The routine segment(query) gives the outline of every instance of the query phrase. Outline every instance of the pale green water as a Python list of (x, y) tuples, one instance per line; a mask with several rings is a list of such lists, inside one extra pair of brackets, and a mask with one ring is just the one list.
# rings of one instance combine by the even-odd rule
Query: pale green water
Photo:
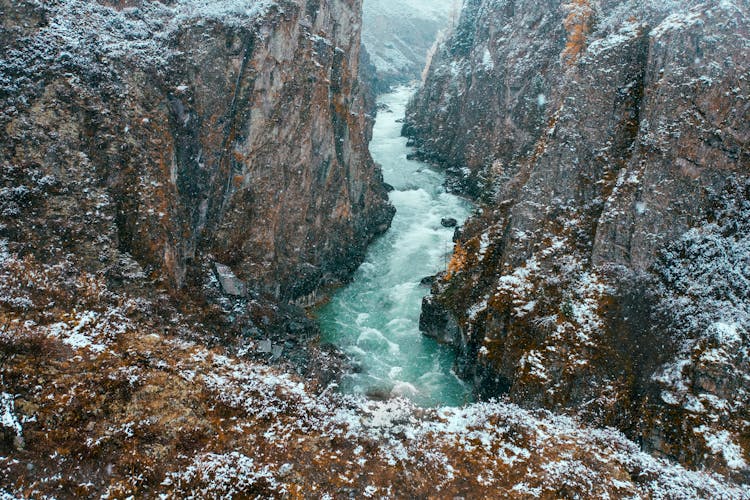
[(395, 121), (403, 117), (406, 102), (412, 93), (412, 89), (400, 89), (379, 99), (388, 105), (393, 112), (379, 112), (370, 149), (375, 161), (382, 165), (385, 181), (396, 188), (389, 196), (397, 211), (391, 229), (370, 247), (365, 262), (356, 273), (353, 282), (337, 292), (328, 305), (320, 310), (319, 317), (325, 341), (336, 344), (351, 356), (361, 368), (360, 372), (345, 376), (341, 389), (345, 392), (402, 395), (423, 406), (460, 405), (469, 401), (469, 390), (451, 371), (455, 359), (451, 349), (423, 336), (418, 329), (421, 300), (429, 291), (428, 287), (420, 286), (421, 279), (444, 269), (447, 257), (452, 250), (452, 229), (443, 228), (440, 223), (441, 217), (454, 217), (462, 223), (472, 208), (467, 201), (445, 192), (442, 175), (423, 163), (407, 160), (406, 139), (400, 136), (401, 124)]

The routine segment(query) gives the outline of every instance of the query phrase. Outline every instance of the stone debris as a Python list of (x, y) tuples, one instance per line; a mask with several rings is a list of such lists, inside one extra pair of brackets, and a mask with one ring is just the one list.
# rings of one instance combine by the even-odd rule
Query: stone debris
[(246, 286), (244, 282), (238, 278), (228, 266), (216, 262), (214, 265), (216, 276), (220, 284), (223, 291), (228, 295), (239, 297), (244, 297), (246, 294)]

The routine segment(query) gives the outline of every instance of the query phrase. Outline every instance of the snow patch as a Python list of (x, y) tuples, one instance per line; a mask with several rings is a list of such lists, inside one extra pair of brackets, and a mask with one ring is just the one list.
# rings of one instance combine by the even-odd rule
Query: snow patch
[(729, 347), (738, 346), (742, 344), (742, 336), (740, 332), (740, 326), (736, 323), (727, 323), (719, 321), (711, 324), (706, 332), (708, 336), (712, 337), (721, 345), (725, 345)]
[(0, 239), (0, 265), (2, 265), (10, 259), (10, 256), (8, 248), (8, 243), (7, 239)]
[(485, 48), (482, 57), (481, 67), (486, 71), (490, 71), (494, 70), (495, 66), (493, 59), (492, 60), (492, 55), (488, 48)]
[(684, 372), (687, 367), (691, 366), (691, 359), (681, 359), (665, 365), (661, 369), (652, 376), (652, 380), (661, 383), (675, 392), (682, 394), (686, 393), (689, 389), (685, 377)]
[(710, 450), (717, 455), (722, 455), (728, 467), (737, 470), (747, 468), (747, 463), (743, 456), (742, 448), (732, 440), (730, 433), (724, 430), (720, 431), (713, 431), (705, 425), (693, 429), (697, 434), (701, 434)]
[(677, 31), (686, 29), (702, 21), (702, 15), (700, 11), (694, 11), (692, 12), (678, 12), (670, 15), (655, 28), (651, 33), (653, 38), (661, 38), (671, 31)]
[(547, 381), (549, 380), (542, 353), (536, 350), (530, 350), (521, 357), (519, 364), (522, 369), (528, 369), (529, 375)]
[(15, 398), (13, 395), (3, 392), (0, 395), (0, 426), (12, 430), (15, 434), (15, 435), (20, 437), (22, 434), (22, 426), (14, 412), (14, 402)]
[(63, 343), (75, 349), (87, 349), (95, 354), (99, 354), (105, 351), (110, 343), (118, 336), (126, 332), (131, 323), (116, 309), (111, 309), (104, 313), (92, 311), (84, 311), (76, 314), (65, 321), (52, 324), (47, 327), (47, 335), (51, 337), (60, 338)]
[(640, 23), (632, 22), (627, 22), (616, 32), (611, 34), (604, 38), (593, 41), (588, 48), (588, 52), (594, 55), (598, 55), (631, 41), (639, 35), (643, 27)]
[[(254, 459), (238, 452), (231, 452), (224, 454), (208, 453), (196, 456), (191, 464), (181, 471), (170, 473), (165, 481), (164, 485), (175, 485), (177, 491), (181, 491), (183, 486), (193, 495), (200, 497), (211, 497), (219, 493), (221, 497), (230, 498), (251, 491), (253, 486), (261, 482), (268, 489), (284, 493), (276, 480), (272, 471), (268, 465), (257, 466)], [(204, 485), (208, 485), (200, 491), (193, 490), (192, 485), (198, 480)]]

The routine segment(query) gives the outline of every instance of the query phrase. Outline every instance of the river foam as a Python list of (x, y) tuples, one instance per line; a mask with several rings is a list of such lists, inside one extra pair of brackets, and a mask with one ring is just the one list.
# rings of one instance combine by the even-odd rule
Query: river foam
[(328, 305), (318, 312), (325, 340), (340, 346), (354, 361), (358, 371), (345, 376), (341, 390), (368, 394), (374, 397), (406, 397), (423, 406), (460, 405), (469, 400), (469, 390), (451, 371), (454, 359), (451, 349), (421, 335), (418, 328), (421, 300), (429, 290), (419, 283), (423, 278), (444, 270), (453, 247), (452, 238), (453, 230), (441, 226), (441, 218), (451, 217), (463, 222), (473, 208), (467, 201), (446, 192), (443, 186), (444, 176), (423, 163), (407, 159), (406, 139), (401, 136), (399, 118), (403, 117), (406, 103), (413, 89), (401, 88), (379, 100), (389, 108), (379, 112), (370, 149), (374, 159), (382, 166), (385, 181), (395, 187), (389, 196), (397, 211), (390, 230), (370, 247), (365, 262), (357, 272), (352, 283), (337, 291)]

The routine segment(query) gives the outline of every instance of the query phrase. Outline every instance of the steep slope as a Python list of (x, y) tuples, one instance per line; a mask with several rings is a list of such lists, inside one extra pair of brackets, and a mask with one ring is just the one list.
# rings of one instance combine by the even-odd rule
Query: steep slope
[(364, 14), (363, 29), (363, 42), (370, 54), (377, 71), (377, 77), (383, 87), (420, 79), (430, 53), (440, 33), (449, 29), (460, 8), (460, 3), (455, 0), (365, 0), (363, 7)]
[(246, 1), (0, 1), (0, 347), (0, 385), (3, 391), (22, 395), (33, 389), (26, 380), (12, 382), (6, 371), (15, 369), (16, 354), (34, 348), (24, 332), (41, 339), (56, 333), (90, 329), (114, 339), (129, 325), (140, 332), (165, 334), (230, 348), (230, 352), (274, 362), (323, 384), (337, 376), (343, 357), (318, 345), (318, 327), (299, 306), (316, 301), (318, 291), (347, 279), (362, 260), (367, 243), (387, 228), (393, 215), (380, 174), (367, 149), (373, 122), (374, 98), (359, 80), (361, 10), (358, 2)]
[[(572, 419), (524, 410), (506, 403), (481, 404), (462, 409), (418, 410), (404, 400), (374, 402), (328, 394), (316, 396), (309, 386), (294, 377), (181, 340), (139, 330), (136, 325), (120, 322), (121, 331), (106, 333), (89, 321), (74, 333), (58, 324), (56, 336), (48, 338), (43, 331), (28, 332), (24, 349), (16, 353), (11, 366), (3, 368), (6, 384), (0, 394), (0, 432), (0, 458), (0, 498), (99, 498), (246, 498), (455, 497), (587, 497), (710, 498), (742, 499), (750, 495), (750, 488), (731, 484), (716, 475), (694, 472), (647, 455), (616, 431), (585, 428)], [(25, 443), (19, 451), (8, 446), (10, 437)]]
[(132, 256), (151, 279), (164, 280), (174, 290), (205, 279), (208, 264), (214, 260), (227, 266), (255, 292), (282, 301), (298, 299), (325, 284), (345, 280), (361, 260), (366, 243), (387, 227), (392, 214), (379, 173), (366, 148), (372, 122), (358, 80), (360, 7), (343, 1), (319, 6), (299, 1), (263, 1), (177, 2), (169, 6), (156, 2), (109, 2), (115, 6), (83, 1), (44, 3), (3, 1), (0, 72), (0, 136), (3, 176), (3, 235), (10, 251), (54, 263), (73, 253), (84, 270), (117, 273), (118, 260)]
[(459, 369), (485, 397), (508, 393), (517, 403), (575, 413), (594, 423), (618, 426), (648, 449), (693, 465), (709, 466), (748, 479), (750, 452), (748, 343), (750, 339), (747, 235), (750, 165), (748, 146), (750, 13), (745, 2), (516, 2), (468, 1), (454, 36), (444, 44), (433, 62), (426, 84), (412, 104), (404, 130), (413, 139), (417, 155), (443, 165), (453, 175), (452, 187), (479, 199), (484, 207), (457, 235), (457, 251), (448, 269), (424, 304), (423, 325), (427, 333), (454, 342), (462, 355)]

